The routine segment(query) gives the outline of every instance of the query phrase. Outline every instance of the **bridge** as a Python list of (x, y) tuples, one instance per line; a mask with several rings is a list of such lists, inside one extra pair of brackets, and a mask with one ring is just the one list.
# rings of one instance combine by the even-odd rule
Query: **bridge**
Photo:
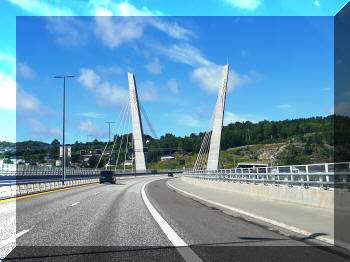
[[(83, 261), (90, 259), (97, 261), (123, 259), (127, 256), (130, 260), (191, 261), (320, 261), (348, 261), (350, 254), (349, 232), (347, 224), (350, 219), (350, 178), (349, 174), (350, 162), (303, 165), (226, 169), (220, 169), (220, 145), (229, 68), (227, 64), (223, 69), (216, 106), (193, 169), (188, 170), (148, 170), (147, 151), (144, 140), (142, 120), (140, 116), (141, 107), (138, 100), (135, 76), (128, 73), (129, 91), (129, 102), (124, 111), (124, 127), (132, 122), (132, 136), (126, 145), (131, 141), (131, 150), (125, 149), (124, 161), (128, 158), (133, 161), (133, 169), (112, 169), (119, 178), (117, 184), (99, 184), (98, 176), (103, 169), (66, 168), (62, 183), (61, 168), (44, 168), (25, 166), (2, 166), (0, 172), (2, 178), (0, 186), (0, 257), (16, 260), (26, 259), (75, 260)], [(336, 225), (345, 225), (340, 229), (335, 227), (335, 219), (342, 222)], [(253, 249), (234, 249), (238, 247), (253, 247)], [(175, 174), (173, 178), (167, 177), (170, 172)], [(294, 256), (285, 256), (291, 251)], [(107, 144), (101, 156), (105, 155)], [(121, 154), (120, 147), (117, 156)]]

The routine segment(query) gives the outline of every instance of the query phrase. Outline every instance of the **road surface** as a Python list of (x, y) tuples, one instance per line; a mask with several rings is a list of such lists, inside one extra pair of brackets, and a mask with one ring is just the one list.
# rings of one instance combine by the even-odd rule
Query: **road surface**
[[(349, 257), (326, 247), (314, 247), (308, 242), (286, 236), (270, 228), (253, 223), (239, 217), (232, 216), (186, 197), (169, 188), (166, 184), (167, 179), (151, 178), (134, 178), (120, 181), (118, 185), (108, 184), (97, 184), (45, 194), (8, 202), (0, 203), (0, 256), (13, 245), (9, 239), (13, 233), (11, 227), (11, 218), (16, 217), (17, 246), (4, 261), (106, 261), (120, 258), (137, 261), (214, 261), (348, 261)], [(184, 243), (190, 247), (173, 248), (173, 242)], [(16, 203), (16, 215), (14, 215), (14, 203)], [(155, 210), (151, 213), (149, 205)]]

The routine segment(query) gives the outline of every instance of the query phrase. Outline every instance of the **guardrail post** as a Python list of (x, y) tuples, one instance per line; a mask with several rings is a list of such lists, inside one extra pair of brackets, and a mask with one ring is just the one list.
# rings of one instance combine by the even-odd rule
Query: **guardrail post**
[[(328, 173), (329, 173), (329, 167), (327, 162), (325, 165), (325, 172)], [(326, 178), (327, 183), (331, 182), (330, 181), (329, 175), (327, 173)]]

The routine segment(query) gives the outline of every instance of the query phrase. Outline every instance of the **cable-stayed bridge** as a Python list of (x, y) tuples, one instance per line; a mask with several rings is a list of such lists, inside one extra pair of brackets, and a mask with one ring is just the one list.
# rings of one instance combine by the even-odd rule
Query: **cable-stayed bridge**
[[(129, 99), (121, 111), (112, 145), (111, 153), (107, 154), (109, 142), (105, 146), (98, 162), (107, 157), (107, 167), (91, 169), (66, 168), (63, 185), (60, 167), (51, 168), (8, 165), (1, 166), (0, 173), (3, 179), (0, 185), (0, 257), (7, 256), (12, 259), (85, 260), (105, 261), (122, 259), (128, 256), (131, 260), (190, 261), (243, 261), (274, 261), (319, 261), (321, 257), (327, 261), (348, 261), (350, 244), (347, 224), (350, 219), (350, 181), (349, 176), (350, 162), (303, 165), (222, 169), (220, 163), (220, 147), (229, 69), (227, 64), (223, 69), (216, 105), (193, 169), (183, 170), (149, 170), (147, 158), (148, 149), (144, 137), (141, 112), (144, 116), (154, 137), (155, 133), (150, 121), (138, 99), (135, 75), (128, 73)], [(100, 173), (107, 168), (117, 175), (117, 184), (98, 184)], [(249, 246), (255, 249), (227, 254), (209, 248), (218, 246), (235, 247)], [(290, 257), (285, 254), (295, 246), (301, 247)], [(125, 164), (127, 160), (133, 164), (128, 168)], [(176, 174), (169, 179), (168, 173)], [(271, 251), (270, 246), (279, 248)], [(117, 164), (111, 165), (112, 159)]]

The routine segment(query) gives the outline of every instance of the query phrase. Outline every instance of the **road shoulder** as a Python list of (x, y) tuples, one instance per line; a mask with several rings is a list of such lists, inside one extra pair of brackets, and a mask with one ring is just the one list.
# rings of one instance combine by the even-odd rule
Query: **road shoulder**
[(288, 234), (295, 235), (299, 237), (305, 237), (311, 240), (314, 239), (322, 241), (317, 244), (324, 245), (334, 245), (333, 228), (334, 215), (333, 210), (327, 210), (306, 206), (302, 206), (291, 203), (279, 201), (274, 201), (264, 200), (244, 194), (236, 193), (199, 186), (189, 183), (180, 178), (176, 178), (168, 181), (167, 185), (171, 188), (182, 194), (200, 201), (209, 206), (214, 206), (231, 215), (238, 216), (242, 216), (255, 222), (275, 227), (284, 234)]

